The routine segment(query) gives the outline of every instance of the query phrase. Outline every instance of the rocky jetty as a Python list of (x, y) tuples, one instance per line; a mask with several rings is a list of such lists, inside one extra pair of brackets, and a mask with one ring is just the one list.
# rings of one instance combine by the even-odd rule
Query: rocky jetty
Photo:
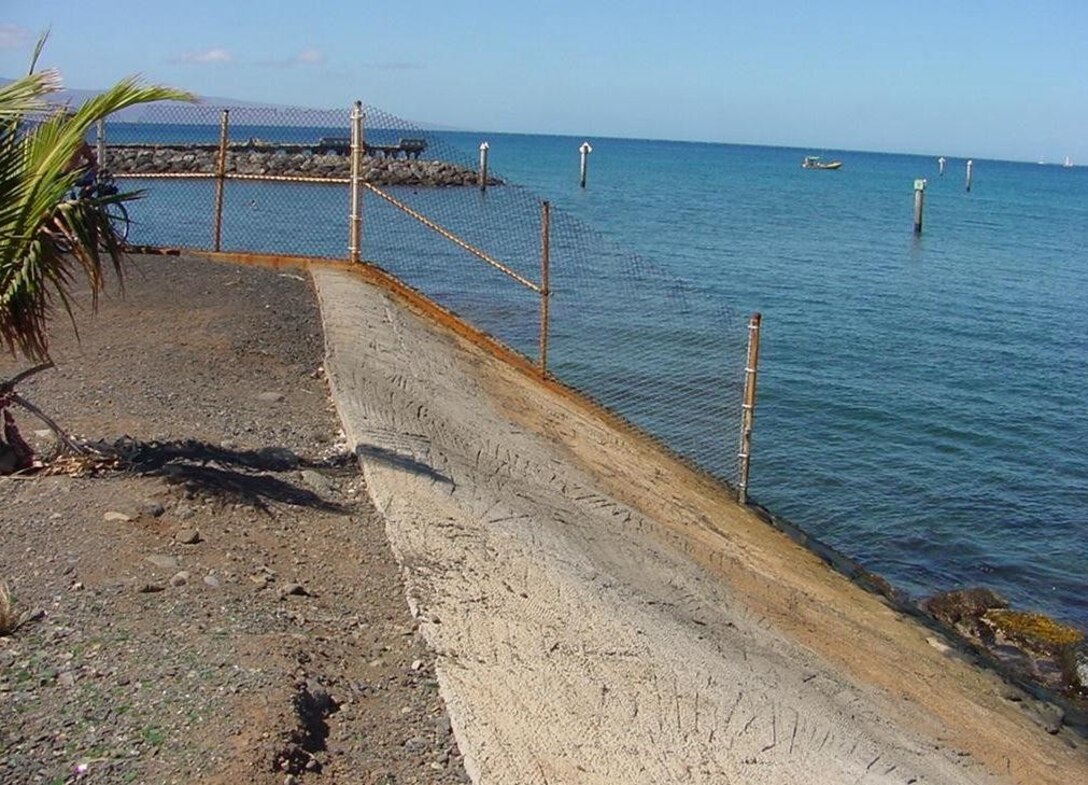
[(1082, 631), (1041, 614), (1011, 609), (1005, 599), (993, 591), (983, 588), (969, 588), (940, 593), (921, 602), (922, 610), (1003, 665), (1013, 674), (1061, 694), (1071, 700), (1088, 718), (1088, 644)]
[[(247, 145), (228, 149), (226, 167), (228, 174), (286, 176), (332, 179), (343, 179), (350, 177), (350, 157), (332, 152), (319, 154), (310, 149)], [(133, 145), (129, 146), (108, 146), (105, 166), (115, 174), (215, 174), (217, 151), (212, 145)], [(399, 185), (428, 187), (475, 186), (479, 175), (473, 170), (444, 161), (365, 156), (362, 161), (363, 181), (376, 185)], [(489, 184), (498, 185), (501, 181), (489, 177)]]

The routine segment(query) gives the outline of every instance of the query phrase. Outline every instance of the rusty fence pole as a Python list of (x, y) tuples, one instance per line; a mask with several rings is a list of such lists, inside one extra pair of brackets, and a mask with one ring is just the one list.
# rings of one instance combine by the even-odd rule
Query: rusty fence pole
[(351, 166), (350, 189), (349, 244), (349, 260), (353, 263), (361, 262), (362, 210), (362, 160), (364, 149), (362, 101), (356, 101), (351, 114)]
[(548, 201), (543, 201), (541, 205), (541, 225), (540, 236), (541, 258), (540, 307), (539, 346), (539, 365), (541, 374), (547, 376), (547, 360), (549, 317), (549, 299), (550, 295), (549, 282), (550, 248), (550, 205)]
[(750, 317), (748, 327), (748, 343), (741, 417), (740, 446), (738, 454), (739, 464), (738, 501), (742, 505), (747, 503), (747, 495), (751, 450), (751, 439), (754, 419), (761, 319), (761, 313), (755, 313)]
[(99, 118), (96, 122), (96, 160), (99, 168), (105, 168), (106, 164), (106, 126), (104, 118)]
[(217, 252), (221, 250), (222, 214), (223, 214), (229, 121), (229, 109), (223, 109), (221, 115), (219, 144), (216, 168), (215, 198), (214, 203), (212, 249)]

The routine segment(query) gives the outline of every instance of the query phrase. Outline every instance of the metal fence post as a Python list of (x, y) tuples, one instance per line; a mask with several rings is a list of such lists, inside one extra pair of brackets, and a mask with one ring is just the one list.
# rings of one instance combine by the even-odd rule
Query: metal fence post
[(212, 249), (217, 252), (221, 250), (221, 240), (222, 218), (224, 199), (229, 120), (229, 109), (223, 109), (221, 115), (218, 155), (216, 163), (216, 172), (215, 199), (214, 203)]
[(753, 427), (760, 337), (761, 313), (755, 313), (750, 317), (748, 327), (748, 343), (741, 420), (739, 462), (738, 501), (742, 505), (747, 503), (747, 495), (751, 449), (751, 439)]
[(541, 255), (540, 312), (539, 341), (539, 356), (538, 360), (541, 374), (547, 375), (547, 354), (548, 344), (549, 298), (550, 294), (549, 283), (550, 248), (550, 205), (548, 201), (543, 201), (541, 207), (541, 226), (540, 233)]
[(106, 127), (104, 118), (99, 118), (96, 122), (96, 158), (98, 167), (103, 168), (106, 166)]
[(349, 259), (353, 264), (361, 261), (362, 203), (362, 157), (364, 149), (362, 101), (356, 101), (351, 114), (351, 164), (349, 238)]

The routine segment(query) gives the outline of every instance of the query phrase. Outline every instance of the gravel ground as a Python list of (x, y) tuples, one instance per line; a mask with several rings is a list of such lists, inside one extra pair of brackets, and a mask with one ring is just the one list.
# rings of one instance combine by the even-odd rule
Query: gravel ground
[[(23, 384), (19, 390), (76, 434), (116, 446), (128, 458), (128, 468), (79, 477), (0, 478), (0, 579), (32, 618), (10, 637), (0, 637), (0, 783), (132, 782), (373, 783), (467, 782), (433, 672), (434, 660), (405, 604), (402, 578), (360, 476), (345, 453), (323, 375), (320, 319), (309, 283), (298, 271), (236, 267), (186, 258), (134, 258), (124, 298), (106, 297), (97, 316), (77, 310), (82, 343), (59, 317), (52, 346), (58, 367)], [(49, 440), (33, 417), (18, 415), (22, 430), (45, 448)], [(0, 362), (0, 379), (23, 367), (7, 357)]]

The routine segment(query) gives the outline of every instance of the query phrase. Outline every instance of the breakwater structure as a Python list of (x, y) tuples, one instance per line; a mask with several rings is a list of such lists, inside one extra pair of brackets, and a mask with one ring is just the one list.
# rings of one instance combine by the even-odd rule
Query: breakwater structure
[[(148, 106), (140, 117), (100, 126), (98, 155), (125, 189), (142, 189), (144, 198), (131, 204), (129, 242), (135, 247), (347, 260), (380, 268), (529, 359), (544, 378), (559, 378), (656, 437), (661, 444), (743, 496), (746, 490), (753, 418), (755, 373), (748, 345), (759, 337), (750, 315), (741, 315), (694, 283), (679, 279), (521, 187), (488, 173), (486, 183), (502, 188), (480, 189), (480, 168), (441, 133), (431, 132), (375, 108), (357, 103), (349, 109), (317, 110), (300, 108), (166, 104)], [(667, 343), (628, 337), (631, 313), (655, 329), (669, 324), (688, 345), (706, 347), (714, 358), (698, 385), (679, 391), (647, 371), (676, 363)], [(622, 357), (613, 349), (626, 344)]]
[[(479, 166), (435, 135), (370, 107), (349, 112), (188, 106), (151, 108), (144, 121), (147, 140), (99, 146), (105, 165), (147, 193), (133, 205), (132, 243), (148, 247), (177, 248), (269, 258), (296, 257), (348, 260), (390, 275), (443, 310), (526, 358), (544, 380), (559, 382), (614, 412), (702, 473), (732, 490), (735, 498), (854, 580), (907, 612), (922, 613), (1015, 681), (1039, 685), (1068, 699), (1063, 722), (1088, 728), (1088, 654), (1082, 633), (1008, 609), (992, 598), (965, 609), (946, 599), (919, 606), (874, 575), (759, 506), (748, 493), (748, 461), (759, 445), (753, 434), (755, 367), (748, 339), (753, 323), (693, 282), (682, 280), (512, 183), (491, 191), (479, 188)], [(677, 367), (676, 345), (691, 349), (682, 361), (699, 367), (698, 375), (669, 377), (658, 370)]]
[[(351, 177), (352, 159), (350, 150), (323, 147), (319, 144), (281, 144), (256, 139), (228, 145), (221, 163), (219, 145), (203, 144), (106, 144), (103, 165), (116, 175), (203, 175), (214, 178), (221, 171), (226, 175), (293, 177), (345, 182)], [(383, 155), (372, 147), (373, 152), (361, 157), (360, 174), (363, 182), (378, 185), (433, 187), (476, 186), (479, 174), (474, 170), (451, 162), (418, 157)], [(488, 185), (500, 185), (498, 178), (489, 178)]]

